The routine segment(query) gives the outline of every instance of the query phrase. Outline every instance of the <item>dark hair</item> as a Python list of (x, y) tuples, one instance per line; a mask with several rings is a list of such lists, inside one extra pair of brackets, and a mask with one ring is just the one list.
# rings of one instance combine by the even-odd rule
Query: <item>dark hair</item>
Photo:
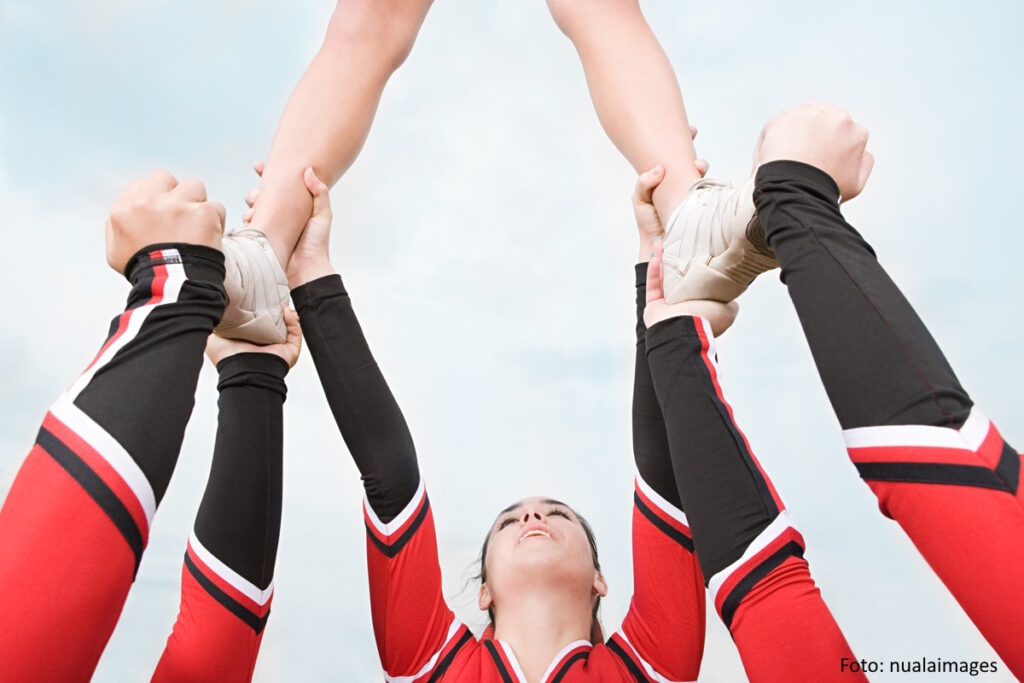
[[(574, 509), (566, 505), (571, 510), (583, 529), (590, 547), (594, 568), (601, 571), (595, 535), (588, 521)], [(474, 578), (482, 584), (486, 582), (486, 557), (491, 534), (489, 530), (483, 543), (478, 562), (480, 568), (478, 573)], [(592, 613), (591, 641), (596, 637), (598, 642), (602, 639), (599, 612), (601, 595), (597, 595)], [(492, 605), (487, 609), (490, 624), (494, 625), (495, 617)]]

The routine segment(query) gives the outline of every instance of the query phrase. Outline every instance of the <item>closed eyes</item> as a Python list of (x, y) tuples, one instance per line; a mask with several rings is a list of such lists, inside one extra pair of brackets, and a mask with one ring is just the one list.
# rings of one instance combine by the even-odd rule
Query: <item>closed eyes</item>
[[(574, 521), (571, 515), (565, 509), (555, 507), (548, 511), (548, 516), (560, 516), (569, 521)], [(499, 522), (497, 529), (498, 532), (510, 525), (520, 521), (517, 516), (509, 516)]]

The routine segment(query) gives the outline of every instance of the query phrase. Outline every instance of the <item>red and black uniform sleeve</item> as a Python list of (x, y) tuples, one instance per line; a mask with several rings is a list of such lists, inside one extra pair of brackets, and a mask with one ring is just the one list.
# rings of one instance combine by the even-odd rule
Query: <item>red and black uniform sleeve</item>
[(860, 474), (878, 498), (882, 513), (896, 520), (1015, 675), (1024, 678), (1024, 648), (1019, 647), (1024, 627), (1024, 589), (1019, 568), (1024, 567), (1024, 494), (1020, 486), (1021, 457), (973, 403), (923, 322), (879, 263), (869, 243), (841, 216), (838, 187), (824, 171), (798, 162), (777, 161), (759, 168), (753, 197), (768, 240), (778, 258), (786, 284), (826, 390), (844, 432), (849, 454)]
[(386, 677), (439, 678), (461, 648), (472, 640), (472, 634), (458, 622), (444, 601), (432, 511), (419, 473), (416, 454), (407, 424), (368, 346), (340, 277), (333, 275), (309, 282), (291, 292), (304, 334), (331, 409), (346, 444), (360, 472), (366, 495), (364, 507), (372, 618), (378, 650)]
[(48, 411), (35, 443), (16, 478), (0, 512), (0, 598), (4, 617), (0, 622), (0, 656), (6, 681), (81, 681), (88, 680), (117, 621), (146, 544), (153, 515), (172, 474), (192, 407), (206, 340), (221, 316), (225, 304), (223, 255), (214, 249), (186, 244), (160, 244), (143, 249), (130, 260), (125, 271), (132, 286), (126, 310), (112, 322), (107, 338), (94, 361)]
[(854, 657), (812, 579), (804, 555), (804, 540), (792, 523), (779, 494), (758, 461), (738, 424), (719, 384), (715, 340), (706, 319), (679, 316), (659, 323), (646, 331), (647, 353), (654, 385), (668, 435), (668, 442), (681, 500), (691, 527), (697, 556), (716, 609), (736, 643), (750, 681), (809, 680), (824, 681), (848, 677), (837, 666), (842, 657)]
[(696, 680), (700, 669), (705, 635), (705, 603), (703, 578), (695, 553), (689, 523), (681, 505), (664, 422), (648, 366), (643, 311), (645, 306), (647, 263), (636, 265), (636, 348), (632, 405), (632, 430), (633, 450), (636, 469), (632, 529), (634, 590), (629, 609), (620, 630), (609, 639), (608, 645), (641, 680), (653, 679), (655, 675), (667, 680), (682, 681)]
[(210, 474), (185, 555), (179, 615), (152, 680), (171, 683), (176, 681), (230, 683), (251, 681), (273, 594), (273, 576), (281, 523), (282, 466), (282, 407), (287, 393), (284, 378), (289, 368), (279, 356), (263, 353), (244, 353), (225, 358), (218, 364), (220, 397), (218, 427)]

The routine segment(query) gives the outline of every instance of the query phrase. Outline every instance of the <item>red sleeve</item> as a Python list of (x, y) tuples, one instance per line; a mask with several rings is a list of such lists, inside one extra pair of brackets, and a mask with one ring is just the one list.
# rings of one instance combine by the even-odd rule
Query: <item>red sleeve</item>
[(35, 444), (13, 482), (0, 511), (0, 679), (14, 681), (83, 681), (89, 679), (117, 622), (147, 544), (151, 522), (174, 468), (192, 407), (206, 340), (224, 311), (223, 256), (211, 248), (186, 244), (149, 246), (133, 256), (126, 269), (132, 288), (125, 311), (113, 320), (106, 340), (94, 360), (46, 414)]
[(466, 628), (458, 622), (444, 600), (435, 529), (429, 501), (422, 481), (412, 499), (399, 515), (387, 524), (380, 521), (369, 505), (364, 502), (364, 514), (367, 532), (367, 555), (373, 627), (379, 654), (386, 677), (410, 677), (414, 680), (431, 672), (442, 658), (442, 653), (451, 649)]
[(632, 529), (634, 592), (629, 609), (619, 631), (612, 636), (609, 645), (619, 656), (630, 660), (634, 668), (639, 667), (655, 680), (691, 681), (697, 678), (703, 652), (705, 625), (705, 592), (702, 575), (694, 553), (691, 533), (684, 513), (663, 499), (637, 475), (635, 485)]

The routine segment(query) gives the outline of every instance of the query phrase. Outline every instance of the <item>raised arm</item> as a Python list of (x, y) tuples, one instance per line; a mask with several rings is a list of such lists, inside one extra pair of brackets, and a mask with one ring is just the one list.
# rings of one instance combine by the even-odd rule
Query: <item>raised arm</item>
[(633, 197), (633, 203), (641, 239), (641, 262), (636, 265), (636, 346), (632, 408), (632, 430), (633, 452), (636, 469), (632, 526), (634, 593), (620, 630), (611, 637), (608, 644), (618, 656), (647, 672), (648, 676), (683, 681), (697, 680), (702, 658), (705, 632), (705, 603), (703, 579), (694, 549), (691, 531), (680, 501), (664, 422), (654, 389), (646, 354), (646, 326), (642, 318), (646, 302), (647, 261), (653, 245), (648, 236), (662, 232), (652, 201), (652, 192), (662, 178), (660, 168), (640, 175)]
[(193, 682), (244, 683), (251, 680), (270, 610), (281, 519), (282, 488), (283, 404), (286, 396), (285, 375), (298, 357), (302, 337), (296, 314), (287, 310), (288, 335), (286, 343), (260, 347), (211, 335), (206, 350), (218, 373), (219, 406), (218, 427), (209, 477), (187, 547), (182, 571), (181, 602), (178, 617), (153, 677), (153, 683)]
[(768, 241), (781, 263), (782, 273), (823, 383), (842, 428), (851, 460), (876, 496), (882, 513), (896, 520), (1012, 672), (1024, 679), (1024, 581), (1024, 487), (1020, 486), (1021, 456), (976, 406), (920, 317), (876, 258), (870, 244), (841, 214), (839, 202), (856, 195), (864, 185), (873, 160), (865, 150), (868, 132), (843, 111), (822, 103), (809, 103), (782, 113), (766, 128), (760, 146), (761, 167), (756, 176), (755, 200)]
[(326, 186), (308, 171), (305, 179), (314, 197), (314, 214), (304, 232), (292, 258), (292, 296), (300, 317), (302, 329), (336, 422), (361, 475), (366, 495), (364, 504), (371, 603), (374, 630), (382, 665), (388, 677), (423, 676), (442, 664), (449, 652), (471, 639), (470, 631), (457, 622), (444, 600), (432, 512), (418, 468), (413, 442), (404, 418), (372, 354), (355, 315), (349, 295), (329, 261), (327, 247), (331, 217)]
[(0, 511), (0, 593), (0, 660), (5, 680), (88, 681), (118, 619), (146, 545), (153, 516), (171, 477), (191, 411), (206, 339), (221, 316), (225, 302), (223, 257), (219, 251), (224, 208), (206, 201), (205, 187), (196, 179), (178, 183), (168, 172), (157, 172), (128, 186), (115, 203), (107, 229), (108, 264), (127, 277), (132, 286), (125, 311), (112, 321), (107, 339), (92, 363), (50, 409)]
[(659, 245), (649, 267), (647, 281), (646, 333), (647, 355), (657, 397), (664, 418), (681, 500), (690, 519), (697, 556), (717, 612), (732, 635), (750, 681), (807, 680), (863, 680), (863, 676), (840, 670), (841, 660), (855, 658), (812, 579), (804, 557), (804, 539), (792, 523), (781, 498), (738, 425), (719, 382), (714, 317), (716, 302), (688, 302), (671, 306), (664, 303), (661, 275), (661, 250)]

